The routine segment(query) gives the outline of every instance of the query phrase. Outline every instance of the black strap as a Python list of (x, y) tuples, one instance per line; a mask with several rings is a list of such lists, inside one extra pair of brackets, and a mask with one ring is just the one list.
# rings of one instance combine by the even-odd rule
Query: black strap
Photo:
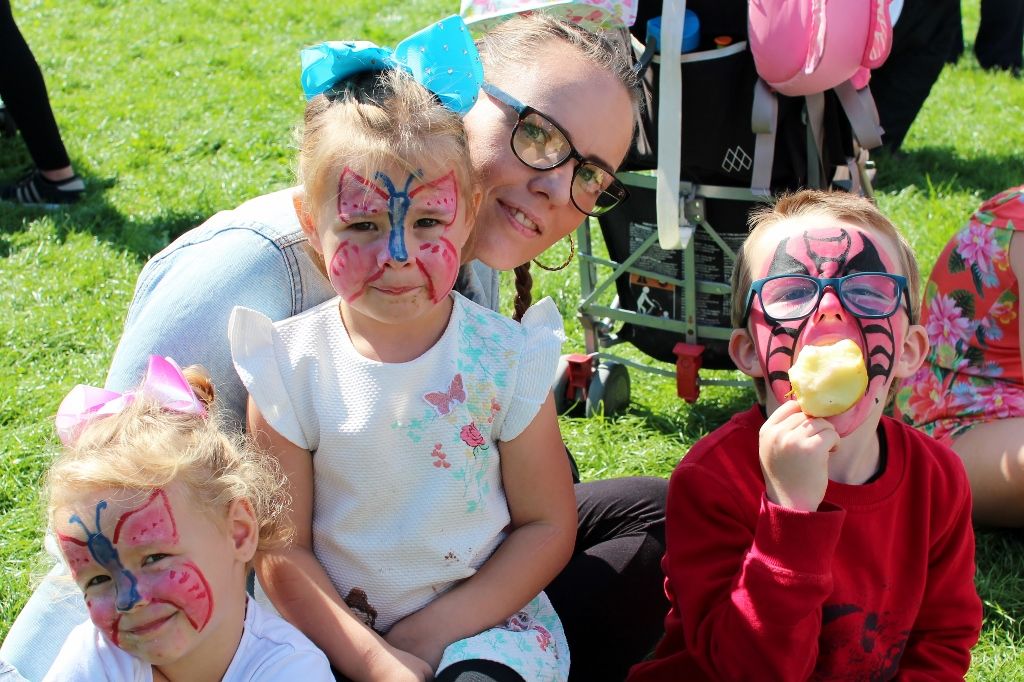
[(638, 78), (643, 78), (644, 75), (652, 60), (656, 50), (653, 39), (646, 44), (645, 49), (638, 61), (634, 64), (633, 69)]

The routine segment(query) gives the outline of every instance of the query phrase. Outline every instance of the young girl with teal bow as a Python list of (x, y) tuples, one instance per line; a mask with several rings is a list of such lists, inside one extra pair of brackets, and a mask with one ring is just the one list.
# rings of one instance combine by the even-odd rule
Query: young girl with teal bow
[(394, 53), (365, 43), (327, 43), (303, 54), (303, 83), (308, 100), (299, 164), (301, 185), (295, 205), (310, 246), (338, 296), (297, 316), (275, 323), (260, 313), (236, 307), (228, 327), (235, 366), (249, 393), (249, 431), (279, 459), (289, 478), (295, 544), (257, 558), (258, 598), (265, 598), (325, 651), (335, 669), (356, 680), (458, 680), (566, 680), (570, 656), (560, 621), (542, 590), (569, 560), (575, 536), (576, 514), (571, 477), (550, 392), (563, 338), (561, 316), (549, 298), (534, 306), (518, 324), (452, 291), (480, 199), (461, 117), (475, 103), (483, 72), (464, 24), (453, 16), (402, 42)]

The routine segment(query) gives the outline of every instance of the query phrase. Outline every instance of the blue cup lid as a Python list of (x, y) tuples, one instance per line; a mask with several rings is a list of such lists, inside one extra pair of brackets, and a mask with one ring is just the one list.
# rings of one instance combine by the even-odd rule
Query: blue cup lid
[[(682, 44), (682, 52), (687, 52), (695, 50), (698, 47), (700, 38), (700, 25), (698, 15), (691, 10), (687, 9), (684, 16)], [(660, 35), (661, 37), (661, 15), (648, 20), (647, 25), (647, 40), (654, 39), (655, 49), (660, 52), (661, 46)]]

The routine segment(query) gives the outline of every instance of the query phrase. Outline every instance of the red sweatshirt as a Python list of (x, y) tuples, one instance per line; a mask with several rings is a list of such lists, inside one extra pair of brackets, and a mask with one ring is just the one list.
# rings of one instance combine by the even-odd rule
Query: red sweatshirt
[(758, 456), (758, 430), (765, 420), (757, 405), (697, 442), (676, 468), (669, 485), (664, 569), (671, 610), (666, 619), (666, 633), (653, 658), (631, 669), (629, 682), (708, 680), (963, 680), (981, 626), (981, 605), (974, 586), (974, 540), (968, 482), (962, 464), (951, 450), (912, 428), (884, 416), (878, 430), (885, 470), (863, 486), (829, 482), (823, 503), (816, 512), (796, 512), (768, 501)]

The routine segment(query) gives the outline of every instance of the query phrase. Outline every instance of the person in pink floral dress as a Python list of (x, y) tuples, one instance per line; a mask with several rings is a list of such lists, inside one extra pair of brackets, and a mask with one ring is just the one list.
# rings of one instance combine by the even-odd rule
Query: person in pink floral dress
[(942, 251), (926, 285), (921, 315), (932, 346), (926, 361), (915, 375), (903, 381), (898, 391), (895, 410), (898, 416), (952, 447), (962, 457), (972, 486), (975, 522), (983, 525), (1024, 526), (1024, 373), (1022, 369), (1020, 280), (1024, 277), (1024, 240), (1015, 234), (1024, 230), (1024, 184), (1004, 191), (983, 203)]

